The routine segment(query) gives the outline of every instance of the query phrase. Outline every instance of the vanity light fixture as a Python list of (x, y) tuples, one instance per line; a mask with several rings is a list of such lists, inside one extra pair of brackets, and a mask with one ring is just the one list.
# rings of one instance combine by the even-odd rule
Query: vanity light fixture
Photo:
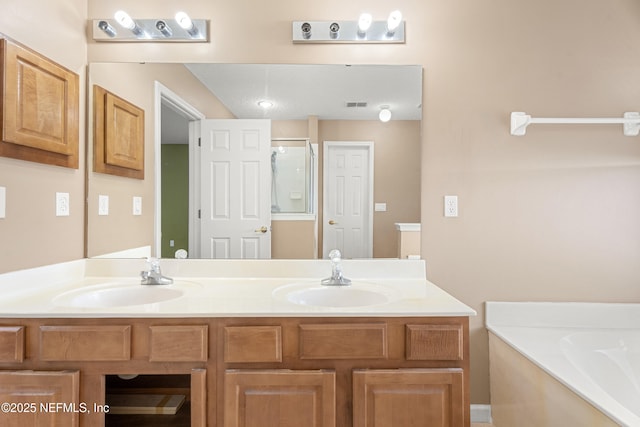
[(392, 116), (392, 115), (391, 111), (388, 106), (382, 106), (380, 111), (379, 114), (379, 120), (384, 123), (389, 122)]
[[(134, 19), (123, 10), (118, 10), (114, 15), (114, 19), (97, 19), (92, 21), (93, 40), (101, 42), (107, 41), (112, 42), (208, 42), (208, 20), (200, 19), (192, 19), (184, 12), (178, 12), (174, 18)], [(116, 31), (116, 27), (121, 27), (129, 31)]]
[(360, 15), (357, 21), (292, 21), (292, 43), (405, 43), (405, 23), (402, 19), (401, 11), (394, 10), (385, 21), (374, 21), (370, 13), (364, 13)]

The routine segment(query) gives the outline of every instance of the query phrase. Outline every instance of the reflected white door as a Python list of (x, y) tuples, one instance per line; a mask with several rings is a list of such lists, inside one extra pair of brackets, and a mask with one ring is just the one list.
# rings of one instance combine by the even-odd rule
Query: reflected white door
[(323, 257), (327, 258), (330, 251), (335, 248), (340, 250), (343, 258), (371, 258), (373, 254), (373, 143), (369, 142), (341, 142), (325, 141), (323, 167), (324, 174), (323, 195)]
[(208, 120), (201, 121), (201, 244), (201, 258), (269, 259), (271, 255), (270, 146), (271, 142), (271, 124), (269, 120)]

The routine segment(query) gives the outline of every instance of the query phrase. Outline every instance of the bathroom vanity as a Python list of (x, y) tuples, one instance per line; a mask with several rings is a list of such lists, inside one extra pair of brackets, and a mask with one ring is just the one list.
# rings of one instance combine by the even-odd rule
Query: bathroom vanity
[[(319, 281), (330, 272), (328, 261), (241, 261), (163, 260), (163, 273), (176, 279), (175, 284), (141, 291), (134, 274), (144, 268), (144, 260), (82, 260), (41, 272), (54, 283), (44, 287), (37, 273), (18, 272), (0, 276), (0, 286), (9, 296), (0, 305), (0, 401), (11, 402), (0, 416), (3, 425), (35, 425), (35, 419), (49, 418), (59, 425), (102, 426), (115, 425), (127, 415), (109, 415), (109, 396), (120, 392), (186, 396), (178, 415), (133, 415), (128, 421), (140, 425), (179, 425), (239, 427), (250, 426), (412, 426), (415, 420), (431, 426), (469, 426), (469, 364), (468, 317), (476, 313), (426, 280), (423, 261), (387, 260), (344, 262), (344, 272), (354, 280), (350, 287), (320, 287)], [(158, 380), (156, 388), (126, 386), (146, 378)], [(68, 269), (66, 275), (54, 269)], [(128, 297), (118, 301), (117, 294)]]

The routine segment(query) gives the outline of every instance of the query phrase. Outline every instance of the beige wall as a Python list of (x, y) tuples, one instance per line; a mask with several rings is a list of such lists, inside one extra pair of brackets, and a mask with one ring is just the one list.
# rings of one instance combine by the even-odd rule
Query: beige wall
[[(622, 136), (618, 126), (531, 126), (526, 137), (509, 136), (508, 113), (523, 110), (538, 116), (620, 116), (624, 111), (639, 111), (640, 35), (640, 1), (618, 0), (614, 3), (597, 0), (494, 0), (488, 3), (474, 0), (400, 0), (392, 6), (403, 10), (407, 24), (407, 42), (402, 45), (292, 45), (291, 20), (353, 19), (365, 5), (378, 20), (387, 15), (391, 6), (384, 0), (303, 2), (297, 0), (213, 2), (183, 0), (179, 5), (195, 17), (211, 18), (212, 43), (186, 46), (182, 44), (155, 45), (88, 43), (89, 61), (165, 61), (309, 63), (377, 63), (418, 64), (424, 66), (421, 199), (422, 250), (431, 280), (479, 311), (471, 321), (472, 403), (489, 403), (487, 335), (483, 327), (484, 300), (541, 300), (640, 301), (640, 140)], [(72, 212), (83, 209), (74, 195), (81, 192), (81, 172), (58, 171), (0, 158), (0, 179), (8, 185), (8, 214), (21, 219), (0, 220), (0, 269), (8, 270), (31, 264), (37, 244), (44, 247), (45, 263), (77, 256), (81, 251), (82, 226), (37, 216), (43, 227), (24, 215), (49, 209), (44, 201), (29, 199), (52, 181), (68, 184), (72, 193)], [(80, 34), (84, 19), (85, 1), (36, 2), (36, 0), (3, 2), (0, 30), (75, 70), (82, 70), (85, 46)], [(126, 8), (134, 17), (173, 16), (175, 1), (88, 0), (89, 18), (112, 16), (115, 9)], [(457, 193), (460, 203), (460, 218), (442, 218), (442, 196)], [(36, 184), (23, 177), (40, 172), (47, 184)], [(65, 250), (53, 250), (60, 241), (60, 232), (67, 236)], [(33, 27), (49, 21), (47, 37)]]
[[(70, 169), (5, 158), (0, 158), (0, 186), (6, 187), (6, 219), (0, 219), (0, 273), (20, 269), (82, 258), (84, 245), (84, 144), (85, 138), (84, 115), (86, 52), (86, 42), (84, 28), (87, 11), (87, 0), (63, 0), (52, 2), (45, 2), (34, 0), (3, 0), (0, 10), (0, 33), (40, 53), (76, 73), (80, 76), (80, 90), (79, 169)], [(67, 192), (70, 196), (70, 217), (55, 217), (55, 192)], [(47, 22), (46, 29), (38, 26)]]

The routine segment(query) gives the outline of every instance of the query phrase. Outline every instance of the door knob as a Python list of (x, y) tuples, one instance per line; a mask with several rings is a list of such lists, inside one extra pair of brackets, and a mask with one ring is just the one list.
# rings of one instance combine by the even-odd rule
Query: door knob
[(329, 225), (333, 225), (337, 224), (337, 222), (333, 220), (329, 220), (328, 223)]
[(268, 230), (269, 229), (265, 226), (263, 226), (259, 229), (253, 230), (256, 232), (266, 233)]

